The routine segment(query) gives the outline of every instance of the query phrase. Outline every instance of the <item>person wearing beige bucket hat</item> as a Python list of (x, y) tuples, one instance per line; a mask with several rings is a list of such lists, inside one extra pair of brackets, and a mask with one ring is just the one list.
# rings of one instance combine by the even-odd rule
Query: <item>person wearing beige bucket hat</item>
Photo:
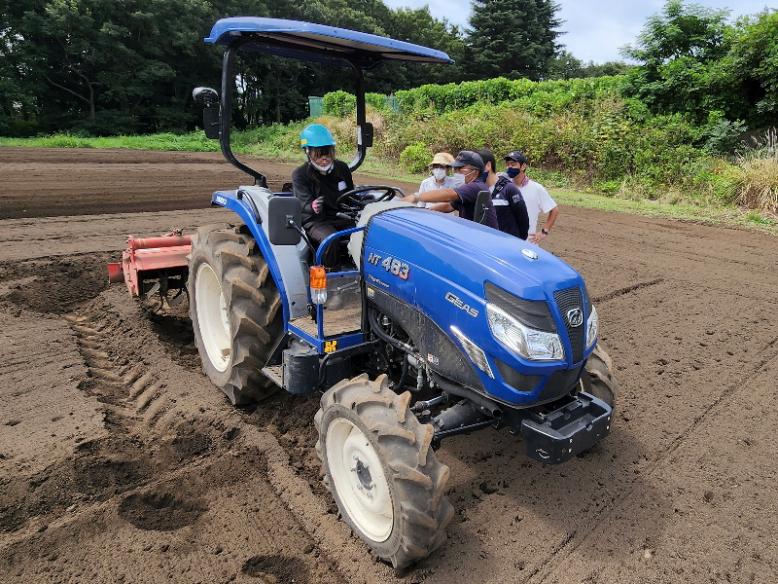
[(422, 193), (443, 188), (453, 188), (460, 185), (463, 182), (459, 176), (452, 176), (451, 172), (454, 159), (452, 155), (446, 152), (439, 152), (434, 155), (429, 167), (430, 176), (422, 181), (419, 188), (418, 193)]

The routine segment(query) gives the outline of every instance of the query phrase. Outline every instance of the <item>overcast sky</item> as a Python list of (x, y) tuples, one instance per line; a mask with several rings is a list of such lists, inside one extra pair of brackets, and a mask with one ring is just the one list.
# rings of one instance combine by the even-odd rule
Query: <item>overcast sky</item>
[[(557, 0), (561, 6), (559, 16), (564, 21), (560, 29), (565, 33), (558, 38), (574, 56), (584, 61), (603, 62), (622, 59), (619, 49), (627, 44), (633, 43), (648, 17), (661, 11), (665, 0)], [(383, 0), (389, 7), (420, 7), (428, 4), (434, 16), (446, 19), (455, 24), (466, 27), (470, 12), (470, 0)], [(778, 0), (696, 0), (697, 4), (716, 9), (729, 9), (731, 18), (759, 12), (765, 8), (778, 8)], [(495, 18), (499, 19), (499, 14), (495, 14)]]

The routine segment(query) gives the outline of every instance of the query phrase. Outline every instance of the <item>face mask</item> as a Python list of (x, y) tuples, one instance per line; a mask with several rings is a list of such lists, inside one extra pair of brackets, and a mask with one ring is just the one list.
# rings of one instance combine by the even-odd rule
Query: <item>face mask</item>
[(476, 179), (479, 175), (479, 174), (477, 170), (473, 170), (465, 173), (458, 174), (462, 177), (462, 181), (465, 183), (469, 182), (469, 177), (474, 174), (476, 175)]
[(441, 181), (446, 177), (447, 173), (446, 169), (444, 168), (433, 168), (432, 171), (432, 175), (436, 180)]
[(316, 169), (323, 174), (329, 174), (331, 171), (335, 163), (331, 162), (325, 166), (320, 166), (315, 163), (311, 160), (310, 159), (310, 164)]
[(459, 186), (465, 183), (464, 178), (465, 177), (461, 174), (457, 173), (452, 176), (453, 185), (455, 186)]
[(509, 167), (511, 168), (507, 168), (506, 173), (507, 176), (512, 179), (519, 175), (521, 171), (517, 168)]

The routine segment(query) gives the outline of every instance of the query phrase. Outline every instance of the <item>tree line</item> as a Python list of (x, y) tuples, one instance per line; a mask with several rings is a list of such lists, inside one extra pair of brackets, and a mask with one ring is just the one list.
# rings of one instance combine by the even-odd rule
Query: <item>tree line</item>
[[(599, 65), (583, 63), (558, 43), (564, 23), (558, 18), (559, 5), (552, 0), (473, 0), (470, 26), (464, 30), (430, 13), (429, 9), (390, 9), (380, 0), (93, 0), (0, 0), (0, 135), (29, 135), (64, 131), (100, 135), (192, 130), (199, 122), (199, 113), (191, 100), (191, 89), (198, 85), (219, 86), (221, 49), (202, 43), (216, 20), (225, 16), (251, 15), (294, 19), (327, 24), (383, 35), (444, 50), (457, 62), (453, 66), (389, 63), (375, 69), (368, 76), (368, 91), (384, 93), (425, 85), (495, 78), (546, 80), (625, 74), (628, 81), (627, 93), (641, 100), (652, 113), (680, 113), (698, 123), (717, 124), (725, 138), (747, 128), (767, 125), (778, 111), (778, 18), (773, 10), (730, 24), (726, 12), (705, 9), (679, 0), (669, 0), (660, 14), (651, 18), (634, 45), (624, 53), (635, 65), (616, 62)], [(307, 115), (307, 97), (340, 88), (350, 90), (348, 71), (323, 71), (300, 62), (263, 57), (242, 62), (236, 123), (239, 127), (301, 119)]]
[[(0, 134), (13, 135), (66, 131), (96, 134), (135, 133), (190, 130), (199, 122), (189, 94), (199, 84), (219, 85), (220, 50), (202, 43), (214, 22), (221, 17), (247, 15), (287, 18), (334, 25), (434, 47), (448, 53), (457, 63), (448, 67), (413, 64), (386, 64), (369, 75), (369, 90), (383, 93), (430, 83), (442, 83), (500, 75), (538, 79), (547, 74), (558, 51), (556, 5), (552, 0), (474, 0), (472, 30), (466, 31), (430, 14), (429, 9), (390, 9), (379, 0), (272, 0), (31, 0), (23, 2), (0, 0)], [(349, 90), (348, 73), (323, 72), (301, 63), (260, 58), (244, 64), (236, 123), (240, 125), (287, 121), (307, 116), (307, 95), (321, 95), (341, 83)], [(507, 30), (494, 27), (507, 13), (524, 31), (499, 62), (491, 58), (490, 43)]]

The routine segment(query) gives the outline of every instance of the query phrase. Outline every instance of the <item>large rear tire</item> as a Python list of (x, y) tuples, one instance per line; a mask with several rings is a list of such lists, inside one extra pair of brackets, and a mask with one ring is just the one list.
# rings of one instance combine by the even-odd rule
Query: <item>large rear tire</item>
[(387, 376), (383, 375), (372, 382), (366, 374), (339, 383), (324, 394), (314, 421), (320, 436), (315, 448), (323, 466), (325, 484), (333, 496), (343, 518), (357, 535), (381, 558), (400, 570), (430, 554), (446, 540), (446, 529), (453, 516), (453, 508), (445, 496), (449, 468), (438, 461), (431, 446), (434, 431), (430, 424), (421, 424), (409, 409), (410, 393), (398, 395), (389, 389)]
[(193, 241), (189, 264), (188, 290), (190, 301), (190, 316), (193, 326), (195, 343), (200, 354), (204, 372), (214, 384), (220, 388), (234, 405), (241, 405), (266, 398), (275, 391), (275, 387), (260, 371), (265, 364), (275, 343), (282, 331), (282, 316), (280, 296), (256, 243), (245, 225), (209, 225), (199, 229)]
[(613, 365), (612, 360), (608, 354), (600, 344), (597, 344), (593, 352), (587, 361), (581, 380), (582, 390), (604, 401), (613, 407), (618, 389), (617, 383), (613, 375)]

